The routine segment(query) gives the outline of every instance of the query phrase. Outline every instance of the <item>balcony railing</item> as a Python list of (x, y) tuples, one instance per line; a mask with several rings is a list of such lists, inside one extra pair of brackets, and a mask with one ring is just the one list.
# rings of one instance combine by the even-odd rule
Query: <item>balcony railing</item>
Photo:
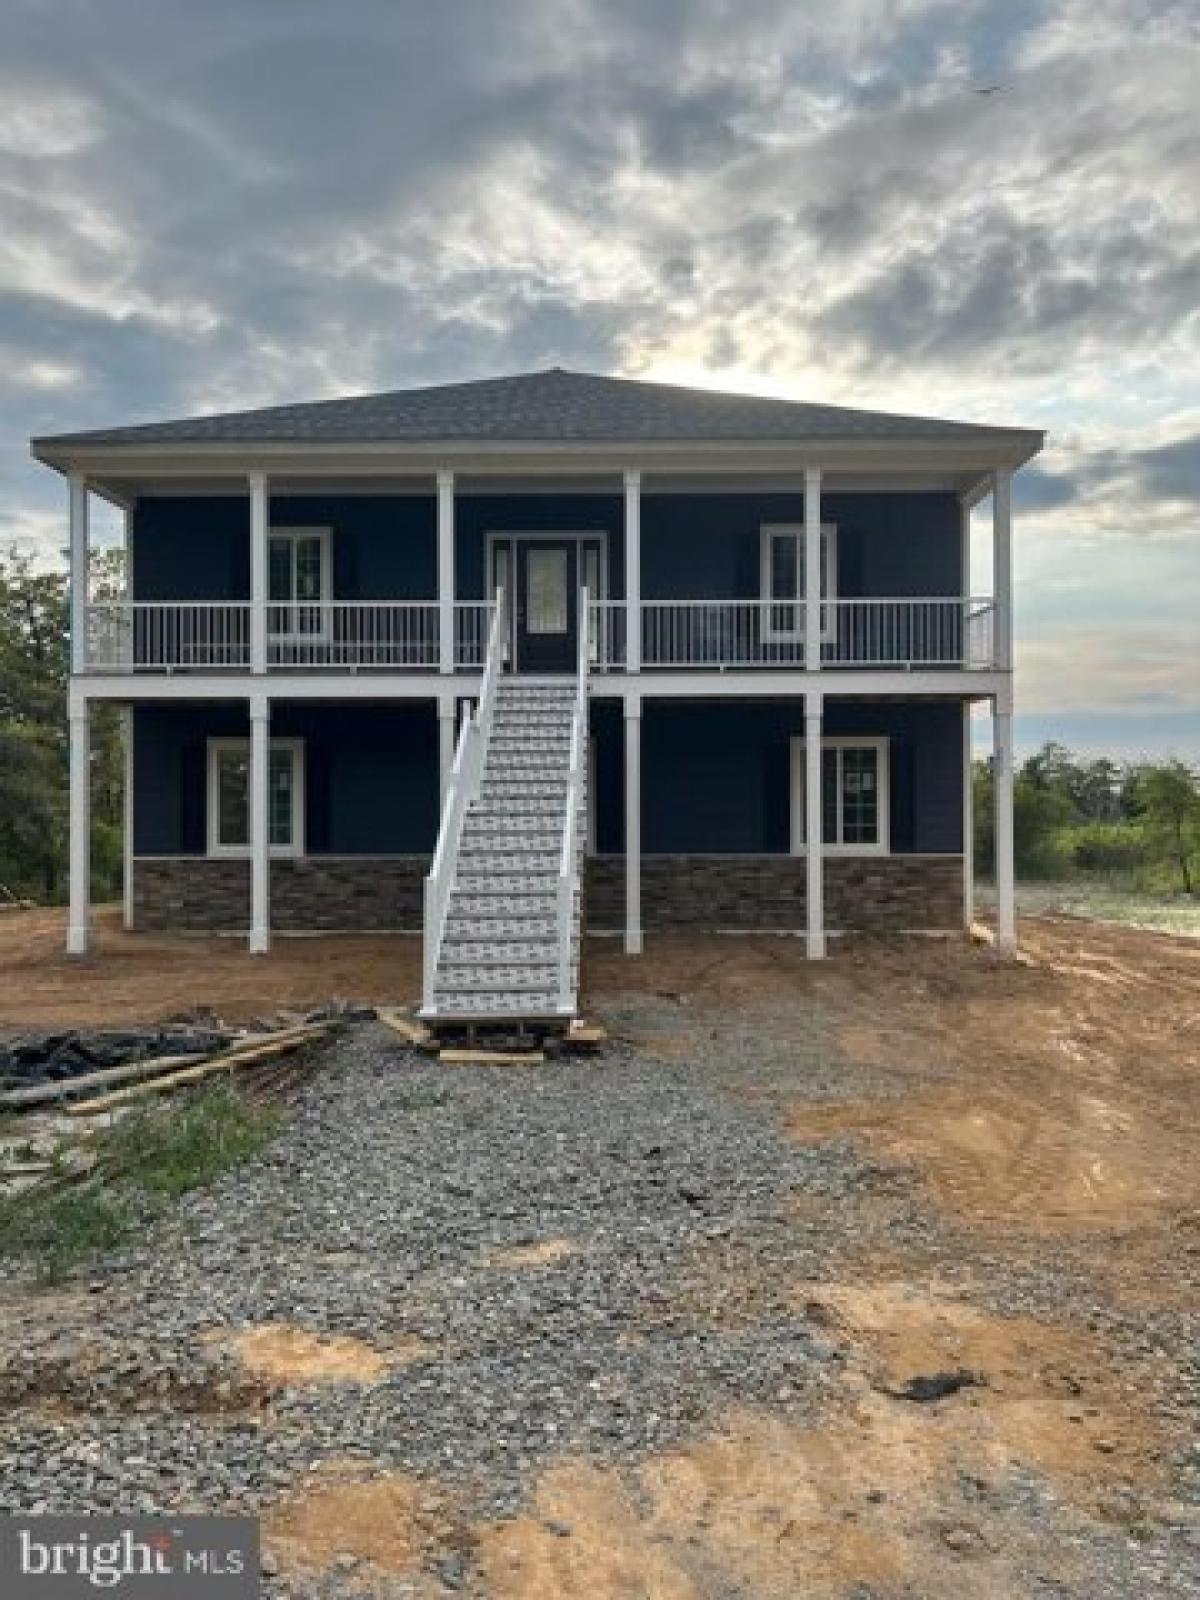
[[(821, 665), (825, 668), (927, 668), (987, 669), (994, 666), (992, 599), (947, 598), (840, 599), (822, 602)], [(643, 669), (738, 669), (803, 668), (806, 664), (803, 603), (753, 599), (643, 601), (641, 608), (641, 662)], [(593, 653), (598, 670), (622, 670), (626, 664), (627, 613), (623, 601), (606, 601), (593, 605)]]
[[(995, 666), (993, 600), (954, 598), (837, 599), (822, 603), (821, 667), (989, 669)], [(267, 606), (267, 668), (291, 671), (438, 671), (441, 615), (436, 601), (340, 601)], [(86, 666), (91, 673), (251, 671), (251, 605), (247, 602), (144, 602), (104, 601), (88, 607)], [(641, 665), (646, 670), (804, 668), (804, 603), (739, 599), (646, 601), (641, 606)], [(591, 663), (595, 671), (624, 671), (627, 659), (627, 610), (623, 600), (591, 603)], [(492, 606), (472, 601), (453, 605), (454, 667), (468, 671), (482, 669)]]
[[(343, 601), (270, 604), (267, 608), (267, 665), (286, 670), (437, 670), (439, 663), (439, 609), (436, 602)], [(87, 669), (96, 672), (251, 670), (251, 605), (247, 602), (99, 602), (88, 607)], [(455, 606), (456, 665), (468, 669), (481, 663), (490, 606), (481, 602)]]

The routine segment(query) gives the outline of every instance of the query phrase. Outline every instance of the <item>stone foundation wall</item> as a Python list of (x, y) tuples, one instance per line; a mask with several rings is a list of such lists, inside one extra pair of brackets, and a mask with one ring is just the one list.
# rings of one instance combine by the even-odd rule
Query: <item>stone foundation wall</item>
[[(803, 931), (806, 918), (806, 861), (799, 856), (671, 855), (642, 858), (642, 910), (645, 929), (704, 928), (728, 930)], [(958, 855), (901, 855), (873, 857), (828, 857), (825, 863), (825, 923), (830, 931), (955, 930), (962, 926), (962, 858)], [(620, 931), (624, 925), (624, 858), (614, 856), (591, 858), (588, 863), (587, 920), (591, 931)]]
[[(643, 925), (649, 930), (679, 928), (802, 932), (805, 925), (805, 860), (793, 856), (675, 855), (642, 858)], [(427, 857), (315, 857), (271, 862), (271, 926), (277, 931), (420, 931)], [(962, 859), (957, 854), (877, 857), (829, 857), (825, 864), (826, 925), (830, 930), (955, 930), (962, 926)], [(134, 860), (134, 926), (150, 931), (246, 931), (249, 925), (250, 869), (248, 860), (199, 857), (159, 857)], [(624, 858), (618, 856), (592, 857), (587, 864), (587, 923), (594, 932), (620, 931), (624, 924)]]
[[(345, 931), (421, 931), (423, 906), (423, 881), (430, 863), (427, 856), (352, 857), (317, 856), (298, 859), (278, 859), (271, 862), (271, 927), (280, 932)], [(159, 857), (134, 859), (134, 927), (142, 931), (246, 931), (249, 925), (250, 865), (247, 859), (192, 857)]]

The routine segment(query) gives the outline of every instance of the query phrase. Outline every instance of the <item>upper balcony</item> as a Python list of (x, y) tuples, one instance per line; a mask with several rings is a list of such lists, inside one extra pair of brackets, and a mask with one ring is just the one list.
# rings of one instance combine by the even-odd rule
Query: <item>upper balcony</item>
[[(631, 670), (628, 644), (631, 616), (640, 638), (639, 672), (719, 672), (806, 668), (804, 602), (739, 598), (648, 600), (633, 606), (626, 600), (599, 600), (588, 605), (589, 646), (594, 672), (622, 674)], [(267, 672), (431, 674), (446, 667), (441, 647), (443, 612), (437, 600), (271, 603), (265, 609), (265, 663)], [(994, 670), (997, 665), (994, 637), (995, 604), (990, 598), (943, 597), (841, 598), (821, 602), (821, 670), (888, 669)], [(90, 674), (249, 673), (253, 666), (252, 606), (248, 601), (150, 602), (103, 601), (88, 605), (84, 671)], [(492, 607), (484, 601), (457, 602), (448, 609), (454, 644), (447, 660), (452, 671), (471, 673), (481, 669)], [(563, 606), (563, 633), (574, 640), (577, 608)], [(514, 607), (514, 634), (518, 640), (527, 613)]]

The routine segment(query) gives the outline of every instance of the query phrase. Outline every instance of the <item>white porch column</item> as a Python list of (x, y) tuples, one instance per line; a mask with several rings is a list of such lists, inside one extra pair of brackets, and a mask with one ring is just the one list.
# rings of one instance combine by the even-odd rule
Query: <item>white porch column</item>
[(968, 931), (974, 922), (974, 818), (972, 740), (972, 710), (970, 702), (963, 702), (962, 709), (963, 783), (962, 806), (963, 907), (963, 924)]
[(267, 478), (265, 473), (254, 472), (249, 475), (250, 499), (250, 577), (251, 599), (250, 626), (250, 666), (253, 673), (265, 673), (267, 669), (268, 540), (269, 510)]
[(90, 941), (90, 838), (91, 808), (89, 703), (83, 696), (72, 692), (69, 703), (69, 902), (67, 948), (68, 954), (79, 955), (87, 953)]
[(640, 525), (641, 473), (637, 470), (627, 470), (624, 475), (625, 590), (626, 594), (626, 671), (640, 673), (642, 639), (641, 616), (641, 529)]
[(641, 718), (642, 710), (640, 694), (628, 694), (624, 703), (625, 725), (625, 834), (626, 902), (625, 950), (627, 954), (640, 954), (643, 947), (641, 908)]
[(89, 508), (86, 480), (82, 473), (72, 472), (69, 477), (70, 636), (72, 673), (79, 674), (86, 670), (87, 610), (89, 591), (90, 547), (89, 536)]
[(805, 698), (805, 824), (807, 937), (806, 952), (809, 960), (823, 959), (826, 953), (823, 888), (824, 849), (823, 844), (822, 764), (823, 696), (817, 692), (808, 692)]
[(807, 468), (805, 474), (804, 513), (805, 646), (804, 659), (806, 671), (818, 671), (821, 666), (821, 603), (822, 595), (821, 552), (821, 469)]
[(995, 605), (995, 656), (997, 670), (1013, 671), (1012, 554), (1011, 477), (1010, 471), (997, 471), (993, 478), (993, 594)]
[(251, 862), (251, 922), (248, 947), (252, 953), (265, 953), (270, 945), (269, 749), (270, 745), (270, 705), (266, 694), (252, 696), (249, 703), (251, 728), (249, 775), (249, 827)]
[(122, 724), (124, 766), (123, 779), (123, 925), (126, 930), (132, 930), (134, 923), (134, 885), (133, 874), (134, 838), (134, 714), (132, 705), (122, 709)]
[(453, 471), (443, 470), (437, 473), (437, 563), (439, 631), (439, 670), (443, 673), (453, 673), (455, 662), (454, 604), (455, 600), (455, 480)]
[(456, 746), (456, 701), (453, 695), (442, 695), (438, 702), (440, 799), (444, 805)]
[(1013, 808), (1013, 743), (1011, 697), (1003, 699), (997, 698), (994, 708), (994, 753), (993, 757), (995, 874), (997, 899), (996, 950), (1008, 956), (1016, 951)]

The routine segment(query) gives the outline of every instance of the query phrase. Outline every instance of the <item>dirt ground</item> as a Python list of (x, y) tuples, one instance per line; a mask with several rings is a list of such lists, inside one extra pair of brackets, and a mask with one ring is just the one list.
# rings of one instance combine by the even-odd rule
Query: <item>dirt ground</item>
[[(649, 1059), (686, 1064), (702, 1039), (748, 1057), (731, 1092), (762, 1098), (798, 1143), (846, 1139), (878, 1161), (879, 1186), (856, 1199), (835, 1269), (810, 1282), (759, 1282), (754, 1265), (713, 1244), (708, 1315), (750, 1321), (780, 1293), (850, 1351), (837, 1401), (815, 1428), (764, 1411), (733, 1410), (701, 1438), (620, 1471), (568, 1456), (537, 1484), (527, 1515), (464, 1532), (435, 1491), (400, 1477), (321, 1479), (303, 1499), (284, 1501), (266, 1532), (284, 1561), (320, 1566), (347, 1549), (378, 1571), (409, 1574), (430, 1545), (470, 1537), (491, 1596), (528, 1600), (706, 1597), (706, 1561), (747, 1596), (1025, 1594), (1013, 1574), (1038, 1568), (1055, 1593), (1089, 1594), (1069, 1543), (1043, 1547), (1036, 1518), (1005, 1507), (994, 1487), (1013, 1469), (1037, 1474), (1072, 1512), (1139, 1538), (1159, 1526), (1200, 1527), (1173, 1468), (1193, 1437), (1200, 1398), (1191, 1361), (1200, 1277), (1200, 942), (1061, 916), (1025, 919), (1020, 964), (957, 940), (843, 941), (822, 966), (807, 964), (799, 940), (663, 937), (634, 963), (612, 942), (595, 942), (587, 962), (588, 1007)], [(418, 976), (418, 941), (364, 936), (280, 941), (269, 958), (249, 958), (236, 941), (128, 937), (105, 911), (96, 955), (80, 963), (61, 955), (61, 915), (34, 911), (0, 920), (0, 1025), (142, 1022), (207, 1005), (227, 1020), (330, 999), (411, 1002)], [(297, 1344), (295, 1333), (276, 1329), (243, 1357), (273, 1369), (293, 1363), (304, 1381), (373, 1372), (405, 1353)], [(828, 1034), (831, 1092), (769, 1090), (755, 1082), (754, 1047), (800, 1054), (809, 1007)], [(898, 1207), (888, 1174), (918, 1175), (932, 1225), (918, 1236), (887, 1226)], [(959, 1373), (962, 1391), (936, 1406), (903, 1404), (905, 1384), (928, 1373)], [(576, 1247), (557, 1238), (490, 1264), (550, 1271)], [(806, 1227), (821, 1199), (796, 1199), (796, 1228)]]

